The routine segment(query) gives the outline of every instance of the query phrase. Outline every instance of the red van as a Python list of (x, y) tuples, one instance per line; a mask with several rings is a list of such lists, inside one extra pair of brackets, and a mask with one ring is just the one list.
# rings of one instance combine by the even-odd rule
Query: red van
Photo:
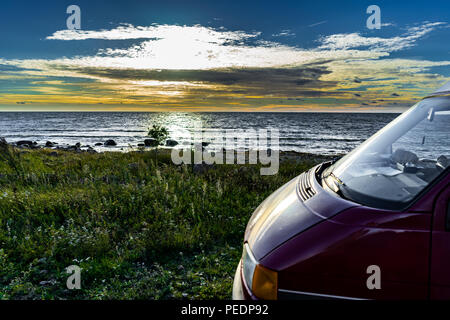
[(450, 153), (450, 82), (430, 96), (425, 98), (386, 126), (353, 151), (336, 162), (323, 163), (296, 177), (269, 196), (254, 212), (245, 231), (243, 254), (236, 271), (233, 289), (233, 299), (450, 299), (450, 177), (449, 173)]

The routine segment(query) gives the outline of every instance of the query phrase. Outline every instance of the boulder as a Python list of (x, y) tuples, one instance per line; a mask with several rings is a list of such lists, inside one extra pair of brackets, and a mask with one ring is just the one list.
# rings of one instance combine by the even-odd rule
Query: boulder
[(170, 139), (169, 139), (167, 140), (166, 141), (166, 146), (174, 147), (174, 146), (178, 145), (178, 142), (174, 140)]
[(71, 145), (73, 146), (68, 146), (66, 150), (73, 150), (71, 151), (75, 150), (75, 151), (79, 149), (80, 148), (75, 145)]
[(45, 145), (45, 147), (49, 148), (54, 147), (54, 143), (50, 141), (47, 141)]
[(95, 146), (102, 146), (103, 144), (99, 142), (100, 143), (96, 143)]
[(146, 139), (144, 141), (145, 146), (150, 147), (154, 147), (158, 146), (158, 141), (154, 139), (150, 138)]
[(104, 145), (107, 146), (116, 146), (117, 144), (114, 140), (110, 139), (106, 141), (105, 141)]
[(33, 141), (27, 140), (19, 140), (21, 141), (17, 141), (16, 144), (18, 146), (25, 146), (25, 145), (29, 147), (29, 146), (33, 145)]

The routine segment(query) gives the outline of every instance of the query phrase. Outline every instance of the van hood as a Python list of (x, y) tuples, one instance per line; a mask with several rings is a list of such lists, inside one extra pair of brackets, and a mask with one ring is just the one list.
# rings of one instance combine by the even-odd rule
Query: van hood
[(315, 173), (323, 165), (319, 165), (293, 179), (278, 189), (265, 200), (261, 204), (254, 212), (247, 226), (245, 234), (245, 240), (249, 245), (256, 259), (260, 260), (273, 250), (285, 242), (316, 224), (337, 214), (342, 211), (351, 207), (359, 206), (358, 204), (345, 200), (337, 195), (323, 189), (317, 181)]

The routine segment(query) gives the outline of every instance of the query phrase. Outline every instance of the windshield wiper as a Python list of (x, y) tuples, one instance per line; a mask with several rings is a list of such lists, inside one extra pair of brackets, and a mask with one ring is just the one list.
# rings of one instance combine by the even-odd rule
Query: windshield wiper
[(345, 183), (342, 181), (335, 175), (333, 174), (335, 173), (331, 172), (330, 173), (328, 176), (332, 177), (336, 182), (338, 182), (339, 185), (345, 186)]
[[(345, 184), (345, 183), (338, 178), (331, 170), (330, 172), (323, 176), (322, 179), (328, 187), (329, 188), (336, 193), (338, 193), (340, 196), (345, 198), (342, 194), (341, 187), (346, 185)], [(331, 178), (333, 181), (331, 186), (328, 180), (330, 180), (327, 178)]]

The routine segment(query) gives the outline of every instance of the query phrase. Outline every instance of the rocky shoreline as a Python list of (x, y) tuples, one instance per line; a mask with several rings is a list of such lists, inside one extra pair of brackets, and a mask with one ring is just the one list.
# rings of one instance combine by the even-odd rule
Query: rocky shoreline
[[(0, 137), (3, 143), (6, 143), (14, 147), (21, 149), (45, 149), (43, 148), (65, 151), (86, 152), (95, 153), (99, 152), (94, 148), (103, 147), (117, 147), (117, 142), (112, 139), (105, 140), (104, 142), (98, 142), (92, 145), (87, 144), (83, 145), (79, 142), (72, 144), (67, 144), (61, 145), (56, 142), (49, 141), (43, 142), (34, 141), (30, 140), (20, 140), (13, 142), (7, 142), (4, 138)], [(137, 148), (150, 148), (159, 147), (158, 142), (154, 139), (150, 138), (146, 138), (140, 143), (135, 146), (130, 146)], [(179, 144), (177, 141), (168, 138), (163, 146), (168, 147), (173, 147)], [(124, 150), (121, 147), (120, 150)]]
[[(143, 152), (145, 149), (152, 150), (157, 146), (156, 140), (149, 138), (127, 150), (119, 149), (113, 149), (117, 144), (114, 140), (110, 139), (103, 142), (98, 142), (93, 145), (83, 145), (80, 143), (61, 145), (55, 142), (47, 141), (45, 143), (27, 140), (19, 140), (15, 142), (7, 142), (4, 138), (0, 137), (0, 144), (6, 144), (18, 149), (29, 150), (49, 150), (51, 155), (57, 156), (59, 151), (64, 152), (87, 153), (93, 153), (93, 154), (106, 152), (110, 151), (107, 148), (111, 146), (111, 151), (134, 152)], [(309, 153), (305, 153), (293, 151), (280, 151), (279, 156), (280, 162), (291, 161), (297, 162), (306, 161), (317, 161), (321, 162), (334, 160), (344, 155), (339, 154), (337, 155), (328, 155)], [(179, 144), (174, 140), (168, 139), (161, 147), (159, 154), (170, 154), (172, 148)], [(204, 142), (201, 148), (206, 148), (209, 143)], [(104, 149), (101, 151), (95, 150), (99, 147)], [(244, 151), (246, 159), (248, 151)], [(223, 150), (224, 154), (227, 150)]]

